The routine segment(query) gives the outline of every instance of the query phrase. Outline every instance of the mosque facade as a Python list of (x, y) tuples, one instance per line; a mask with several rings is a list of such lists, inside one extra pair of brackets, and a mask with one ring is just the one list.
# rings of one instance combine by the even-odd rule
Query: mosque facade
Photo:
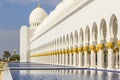
[(22, 26), (20, 32), (20, 61), (23, 62), (30, 62), (47, 64), (56, 65), (60, 65), (77, 67), (82, 68), (96, 68), (101, 69), (116, 70), (120, 70), (120, 18), (120, 0), (63, 0), (49, 15), (39, 6), (36, 8), (31, 12), (29, 20), (30, 26)]

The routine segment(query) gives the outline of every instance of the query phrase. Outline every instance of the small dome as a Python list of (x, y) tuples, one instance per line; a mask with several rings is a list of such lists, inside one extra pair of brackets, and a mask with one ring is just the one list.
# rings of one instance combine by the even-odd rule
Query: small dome
[(29, 22), (31, 26), (37, 25), (37, 26), (48, 16), (44, 9), (43, 9), (38, 6), (38, 7), (34, 9), (31, 13), (29, 18)]

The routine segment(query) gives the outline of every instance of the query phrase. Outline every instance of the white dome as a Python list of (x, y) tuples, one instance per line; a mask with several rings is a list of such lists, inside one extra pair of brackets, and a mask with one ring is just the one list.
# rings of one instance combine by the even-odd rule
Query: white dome
[(41, 9), (43, 8), (38, 7), (36, 8), (32, 11), (30, 15), (29, 20), (30, 25), (34, 26), (32, 25), (36, 24), (39, 24), (48, 16), (46, 12), (44, 11), (46, 10)]

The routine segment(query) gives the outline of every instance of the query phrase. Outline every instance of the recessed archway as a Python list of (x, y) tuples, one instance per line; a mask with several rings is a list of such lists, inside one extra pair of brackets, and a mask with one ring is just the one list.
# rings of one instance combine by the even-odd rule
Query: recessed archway
[(60, 46), (59, 44), (60, 48), (62, 48), (63, 42), (62, 41), (62, 37), (60, 37)]
[(59, 46), (59, 38), (57, 38), (57, 50)]
[(73, 33), (71, 31), (70, 36), (70, 45), (72, 48), (73, 44)]
[(66, 46), (65, 37), (65, 35), (63, 35), (63, 49), (64, 51), (62, 55), (62, 64), (65, 65), (66, 61), (66, 55), (64, 54)]
[(77, 46), (78, 42), (78, 33), (76, 29), (74, 36), (74, 45)]
[(55, 38), (54, 43), (55, 48), (56, 48), (57, 40)]
[[(84, 59), (84, 65), (85, 67), (89, 67), (90, 65), (90, 54), (88, 54), (89, 52), (88, 45), (89, 47), (90, 37), (90, 30), (89, 26), (86, 26), (85, 33), (85, 37), (84, 42), (85, 40), (84, 44), (85, 42), (84, 46), (85, 46)], [(86, 52), (86, 50), (87, 50), (87, 51)]]
[[(73, 33), (71, 31), (70, 36), (70, 49), (74, 48), (73, 47)], [(73, 64), (73, 53), (71, 53), (71, 64)]]
[[(61, 39), (57, 38), (57, 52), (59, 51), (60, 40)], [(60, 55), (57, 53), (57, 63), (60, 64)]]
[[(56, 51), (57, 46), (56, 48), (57, 44), (57, 40), (55, 38), (54, 43), (54, 51), (56, 54), (57, 49)], [(56, 58), (57, 60), (57, 56), (58, 55), (54, 54), (55, 56), (55, 60), (54, 58), (55, 63), (57, 63)]]
[(65, 38), (65, 34), (63, 37), (63, 42), (62, 40), (63, 44), (63, 47), (67, 46), (66, 45)]
[(110, 27), (109, 25), (110, 32), (110, 36), (111, 40), (113, 40), (115, 44), (118, 40), (117, 38), (118, 28), (118, 21), (115, 15), (113, 14), (110, 19)]
[(80, 42), (79, 42), (82, 47), (83, 45), (83, 41), (84, 37), (83, 34), (83, 30), (84, 29), (80, 28), (79, 38)]
[(69, 46), (69, 35), (67, 33), (66, 38), (66, 45)]
[(60, 64), (62, 64), (62, 56), (62, 52), (61, 52), (63, 47), (63, 43), (62, 40), (63, 40), (61, 36), (60, 39), (60, 51), (61, 53), (59, 54), (60, 58)]
[(85, 41), (84, 39), (85, 43), (89, 44), (90, 38), (90, 29), (88, 25), (87, 24), (85, 31)]
[[(112, 47), (112, 49), (111, 48), (109, 48), (109, 42), (107, 47), (108, 47), (108, 68), (115, 68), (114, 64), (115, 65), (116, 61), (115, 61), (116, 58), (118, 60), (118, 55), (114, 54), (114, 53), (117, 53), (118, 54), (118, 52), (112, 52), (113, 51), (113, 48), (116, 48), (117, 46), (118, 39), (117, 39), (117, 33), (118, 33), (118, 20), (117, 20), (117, 17), (113, 14), (110, 19), (110, 22), (109, 22), (109, 34), (110, 34), (110, 38), (109, 39), (110, 39), (109, 41), (111, 42), (113, 42), (113, 45), (110, 45), (110, 47)], [(117, 56), (115, 57), (115, 55)], [(113, 45), (115, 45), (113, 46)], [(111, 51), (112, 50), (112, 51)]]
[(96, 44), (97, 43), (97, 39), (98, 33), (97, 25), (94, 21), (92, 29), (92, 38), (93, 44)]
[[(66, 49), (69, 50), (69, 34), (67, 34), (66, 37)], [(68, 59), (66, 61), (69, 66), (70, 64), (70, 54), (68, 52), (66, 58)]]
[[(73, 44), (74, 42), (74, 47), (77, 48), (78, 48), (78, 34), (77, 30), (75, 30), (74, 36), (74, 40)], [(78, 52), (75, 51), (73, 55), (73, 60), (75, 61), (73, 61), (75, 66), (79, 65), (78, 64), (78, 55), (79, 57)]]
[(106, 21), (103, 19), (102, 18), (100, 25), (100, 39), (102, 42), (100, 43), (105, 43), (106, 39), (107, 30)]

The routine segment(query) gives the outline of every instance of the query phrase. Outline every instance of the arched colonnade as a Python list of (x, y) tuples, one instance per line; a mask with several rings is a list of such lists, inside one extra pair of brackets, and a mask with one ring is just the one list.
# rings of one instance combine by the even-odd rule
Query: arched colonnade
[[(118, 39), (118, 22), (117, 17), (113, 14), (110, 19), (109, 21), (109, 25), (106, 24), (106, 20), (104, 19), (101, 20), (100, 25), (98, 25), (95, 21), (92, 26), (87, 25), (84, 31), (82, 27), (78, 30), (75, 30), (75, 31), (61, 36), (39, 47), (39, 51), (37, 52), (35, 53), (35, 50), (37, 51), (37, 49), (35, 49), (30, 52), (34, 52), (35, 54), (31, 55), (31, 60), (35, 62), (38, 62), (48, 64), (61, 65), (78, 67), (83, 68), (91, 68), (108, 69), (119, 69), (120, 67), (120, 54), (119, 50), (120, 46), (120, 42)], [(92, 28), (92, 29), (90, 28), (91, 26)], [(98, 27), (99, 26), (101, 27)]]

